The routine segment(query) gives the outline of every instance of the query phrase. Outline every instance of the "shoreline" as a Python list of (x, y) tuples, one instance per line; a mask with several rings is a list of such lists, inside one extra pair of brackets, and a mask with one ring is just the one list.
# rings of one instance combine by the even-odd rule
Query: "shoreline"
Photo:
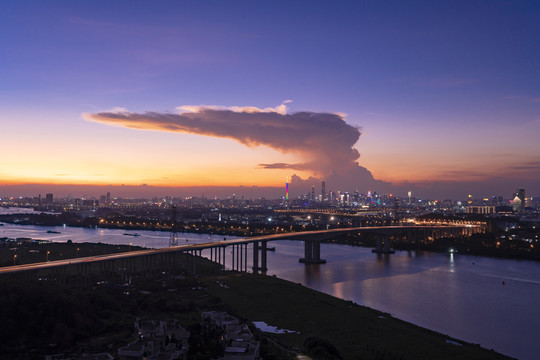
[[(481, 248), (474, 248), (474, 249), (463, 247), (463, 244), (435, 243), (412, 245), (402, 241), (398, 241), (393, 244), (394, 250), (407, 251), (422, 251), (434, 253), (449, 253), (450, 248), (454, 249), (453, 254), (468, 255), (502, 259), (521, 260), (526, 260), (540, 262), (540, 254), (538, 254), (516, 250)], [(98, 225), (92, 226), (86, 226), (82, 224), (56, 224), (47, 225), (32, 223), (19, 223), (11, 221), (2, 220), (5, 215), (0, 215), (0, 225), (2, 222), (14, 225), (28, 226), (56, 227), (65, 225), (69, 227), (80, 228), (105, 229), (116, 230), (133, 231), (138, 230), (142, 231), (163, 232), (170, 232), (170, 229), (164, 229), (144, 228), (133, 226), (102, 226)], [(237, 231), (215, 231), (211, 232), (199, 231), (188, 231), (182, 230), (177, 233), (209, 235), (231, 236), (238, 237), (249, 237), (272, 234), (271, 232), (251, 235), (247, 236)], [(346, 245), (367, 248), (374, 248), (376, 243), (367, 243), (349, 238), (343, 237), (337, 237), (336, 239), (323, 241), (323, 243)], [(510, 251), (510, 253), (505, 253), (502, 251)], [(37, 241), (42, 239), (33, 239)]]
[[(340, 348), (345, 359), (355, 359), (359, 356), (389, 358), (397, 358), (434, 359), (452, 359), (456, 358), (471, 359), (482, 359), (511, 358), (498, 352), (416, 325), (375, 309), (333, 296), (299, 284), (274, 276), (266, 276), (254, 274), (232, 272), (222, 277), (218, 276), (203, 281), (209, 287), (209, 291), (223, 299), (228, 303), (236, 303), (241, 316), (253, 321), (261, 321), (278, 328), (292, 330), (286, 333), (268, 335), (291, 347), (307, 336), (315, 336), (326, 340)], [(245, 299), (257, 299), (247, 303)]]

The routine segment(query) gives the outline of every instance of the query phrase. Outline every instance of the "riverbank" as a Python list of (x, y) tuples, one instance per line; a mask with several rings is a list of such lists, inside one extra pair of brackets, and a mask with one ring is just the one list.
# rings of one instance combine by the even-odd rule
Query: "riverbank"
[(124, 252), (144, 249), (143, 247), (126, 245), (114, 245), (99, 243), (74, 243), (70, 241), (64, 242), (37, 241), (30, 239), (26, 239), (15, 241), (0, 241), (0, 267), (25, 264), (76, 258)]
[[(532, 229), (526, 230), (517, 228), (502, 232), (501, 230), (484, 233), (477, 233), (470, 236), (451, 238), (441, 238), (419, 243), (410, 243), (403, 239), (399, 238), (391, 240), (393, 248), (397, 250), (419, 250), (440, 253), (456, 252), (462, 254), (510, 259), (540, 261), (540, 230)], [(0, 215), (0, 223), (4, 222), (17, 225), (42, 226), (50, 227), (55, 226), (65, 226), (98, 229), (120, 229), (128, 231), (144, 231), (148, 230), (169, 233), (172, 225), (163, 221), (155, 220), (146, 222), (130, 217), (114, 218), (115, 220), (93, 217), (80, 218), (74, 213), (65, 212), (60, 214), (8, 214)], [(322, 230), (318, 227), (304, 228), (300, 226), (292, 226), (286, 229), (265, 224), (246, 226), (232, 226), (226, 223), (220, 224), (212, 223), (194, 222), (178, 226), (177, 232), (186, 234), (203, 234), (242, 237), (247, 237), (306, 230)], [(353, 234), (346, 234), (325, 242), (367, 247), (376, 247), (376, 237), (369, 234), (360, 235)]]
[[(396, 319), (387, 314), (334, 297), (275, 277), (218, 271), (215, 266), (207, 266), (208, 271), (195, 279), (187, 273), (159, 275), (157, 279), (134, 279), (131, 284), (98, 284), (85, 288), (71, 288), (53, 281), (37, 281), (28, 279), (1, 285), (5, 291), (0, 296), (3, 311), (0, 320), (16, 329), (5, 338), (25, 343), (24, 348), (10, 347), (8, 351), (32, 350), (36, 353), (44, 352), (74, 351), (92, 345), (96, 350), (122, 346), (130, 341), (134, 316), (167, 318), (172, 317), (180, 319), (185, 326), (196, 331), (202, 310), (225, 310), (247, 322), (262, 321), (269, 325), (294, 331), (287, 334), (269, 334), (253, 329), (263, 344), (268, 359), (283, 359), (291, 353), (310, 352), (308, 339), (319, 339), (316, 343), (327, 344), (320, 351), (335, 348), (344, 359), (433, 359), (504, 359), (502, 355)], [(107, 250), (116, 252), (130, 247), (103, 244), (43, 243), (34, 245), (40, 255), (55, 250), (60, 258), (68, 258), (73, 250), (79, 249), (79, 257)], [(52, 309), (58, 307), (69, 309), (76, 315), (57, 314)], [(31, 333), (42, 330), (39, 340), (26, 338)], [(36, 308), (32, 298), (39, 298), (40, 305)], [(30, 331), (25, 320), (37, 328)], [(2, 259), (9, 263), (11, 252), (7, 252), (8, 258)], [(42, 312), (43, 307), (49, 309), (53, 313)], [(51, 349), (47, 344), (56, 344)]]
[(344, 359), (498, 359), (509, 359), (501, 354), (414, 325), (394, 318), (388, 314), (327, 295), (304, 286), (273, 277), (250, 274), (232, 274), (201, 279), (212, 295), (218, 297), (226, 304), (234, 307), (240, 316), (251, 321), (264, 321), (266, 324), (291, 331), (281, 334), (265, 335), (291, 349), (301, 349), (307, 338), (316, 338), (335, 347)]
[[(527, 260), (540, 261), (540, 246), (535, 246), (528, 242), (524, 242), (510, 241), (504, 242), (494, 233), (487, 233), (483, 234), (479, 233), (467, 237), (445, 238), (435, 239), (431, 241), (423, 243), (412, 243), (399, 239), (391, 240), (392, 249), (409, 251), (414, 250), (426, 251), (436, 253), (453, 253), (480, 256), (492, 257), (504, 259)], [(362, 247), (375, 248), (377, 244), (376, 238), (367, 236), (362, 237), (355, 234), (340, 235), (334, 239), (323, 242)]]

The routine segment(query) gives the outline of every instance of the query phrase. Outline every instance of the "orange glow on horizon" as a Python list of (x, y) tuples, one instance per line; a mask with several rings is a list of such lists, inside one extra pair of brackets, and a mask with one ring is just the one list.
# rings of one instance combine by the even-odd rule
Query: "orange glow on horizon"
[(226, 186), (248, 186), (271, 187), (277, 187), (282, 186), (282, 182), (274, 180), (266, 176), (255, 183), (249, 183), (245, 181), (245, 176), (239, 176), (221, 182), (199, 181), (195, 179), (191, 181), (178, 182), (160, 181), (144, 183), (131, 181), (91, 181), (83, 179), (50, 179), (37, 177), (33, 179), (24, 178), (18, 179), (17, 178), (0, 180), (0, 186), (5, 185), (31, 185), (35, 184), (50, 185), (66, 185), (109, 186), (137, 186), (146, 185), (154, 187), (199, 187), (206, 186), (211, 187)]

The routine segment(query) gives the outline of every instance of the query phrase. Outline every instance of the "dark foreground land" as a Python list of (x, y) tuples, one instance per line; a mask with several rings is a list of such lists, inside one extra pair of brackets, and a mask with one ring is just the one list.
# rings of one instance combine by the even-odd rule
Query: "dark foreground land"
[(321, 339), (321, 343), (328, 343), (337, 349), (343, 359), (501, 359), (506, 357), (478, 346), (462, 342), (394, 318), (387, 314), (321, 293), (303, 286), (273, 277), (249, 274), (232, 274), (220, 277), (210, 277), (201, 280), (208, 288), (208, 292), (236, 309), (239, 315), (252, 321), (264, 321), (268, 324), (297, 332), (293, 333), (266, 335), (291, 348), (299, 348), (316, 358), (317, 351), (321, 359), (331, 358), (328, 349), (322, 346), (314, 351), (306, 348), (306, 339), (310, 337)]
[[(181, 269), (133, 279), (129, 282), (115, 281), (103, 282), (96, 278), (90, 285), (72, 286), (61, 283), (52, 278), (33, 279), (28, 277), (0, 277), (0, 358), (13, 359), (43, 359), (45, 354), (74, 354), (108, 352), (116, 357), (116, 349), (134, 340), (133, 325), (136, 317), (155, 319), (177, 319), (192, 335), (190, 339), (190, 359), (206, 359), (217, 358), (222, 350), (217, 340), (201, 333), (201, 312), (211, 310), (225, 311), (249, 324), (261, 344), (262, 359), (293, 359), (298, 354), (307, 354), (315, 359), (505, 359), (506, 357), (472, 344), (465, 343), (393, 318), (387, 314), (315, 291), (300, 285), (269, 276), (222, 271), (209, 261), (203, 260), (197, 277)], [(261, 332), (252, 327), (251, 321), (263, 321), (272, 326), (295, 331), (294, 333), (274, 334)], [(66, 255), (75, 244), (59, 244), (54, 250)], [(96, 251), (92, 244), (87, 244), (85, 251)], [(83, 250), (79, 246), (79, 257)]]

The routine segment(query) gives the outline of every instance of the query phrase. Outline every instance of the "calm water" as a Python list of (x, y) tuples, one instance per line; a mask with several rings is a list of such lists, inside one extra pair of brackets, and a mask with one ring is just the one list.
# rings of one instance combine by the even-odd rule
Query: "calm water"
[(368, 249), (341, 245), (321, 244), (321, 254), (328, 264), (303, 266), (294, 262), (302, 250), (296, 242), (276, 242), (276, 253), (270, 257), (270, 273), (291, 281), (301, 283), (317, 290), (389, 313), (396, 317), (421, 326), (521, 359), (539, 359), (538, 342), (540, 330), (540, 262), (508, 260), (453, 254), (418, 253), (402, 251), (392, 255), (377, 256)]
[[(371, 253), (371, 249), (330, 244), (321, 244), (321, 254), (328, 264), (318, 265), (305, 265), (298, 262), (298, 258), (303, 256), (303, 243), (295, 241), (277, 241), (271, 244), (276, 247), (276, 252), (268, 252), (268, 274), (302, 284), (323, 292), (389, 313), (396, 317), (450, 336), (480, 345), (520, 359), (538, 359), (537, 343), (540, 330), (540, 263), (528, 261), (507, 260), (456, 254), (445, 254), (405, 252), (380, 256)], [(55, 241), (98, 242), (117, 244), (129, 244), (160, 248), (168, 245), (169, 233), (147, 231), (136, 231), (142, 236), (136, 237), (122, 235), (135, 231), (60, 227), (21, 226), (6, 224), (0, 227), (0, 237), (28, 237)], [(223, 236), (180, 233), (179, 244), (186, 244), (223, 240)], [(227, 265), (231, 265), (231, 252), (227, 250)], [(47, 230), (59, 231), (61, 234), (48, 234)], [(251, 247), (248, 254), (248, 265), (251, 254)]]

